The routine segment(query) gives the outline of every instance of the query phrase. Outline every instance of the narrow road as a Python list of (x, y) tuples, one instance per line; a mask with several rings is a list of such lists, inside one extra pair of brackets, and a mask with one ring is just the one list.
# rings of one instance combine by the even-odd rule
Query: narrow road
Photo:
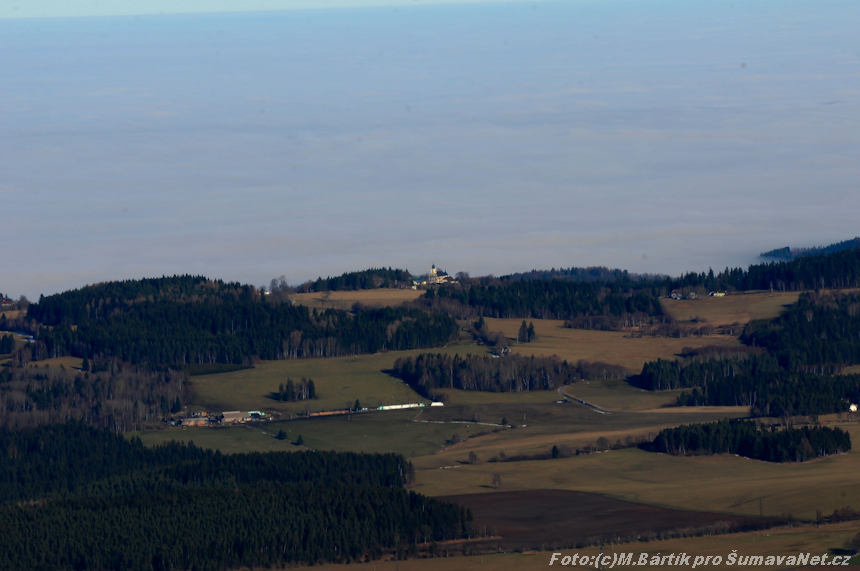
[(566, 386), (563, 386), (558, 388), (558, 393), (563, 399), (570, 400), (588, 407), (592, 408), (596, 412), (603, 414), (611, 414), (612, 411), (599, 406), (588, 402), (568, 394), (565, 390)]

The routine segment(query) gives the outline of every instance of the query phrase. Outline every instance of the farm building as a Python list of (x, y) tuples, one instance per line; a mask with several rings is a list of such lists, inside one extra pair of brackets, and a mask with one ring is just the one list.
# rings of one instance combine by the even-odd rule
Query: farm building
[(245, 422), (251, 420), (251, 417), (246, 412), (236, 411), (229, 411), (222, 414), (221, 422), (226, 423), (230, 423)]
[(182, 426), (209, 426), (209, 419), (206, 417), (195, 417), (193, 418), (186, 418), (181, 420)]

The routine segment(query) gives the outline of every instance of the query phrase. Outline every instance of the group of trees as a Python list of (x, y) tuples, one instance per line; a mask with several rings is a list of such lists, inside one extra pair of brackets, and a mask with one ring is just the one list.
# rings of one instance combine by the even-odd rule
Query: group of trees
[(792, 305), (777, 318), (768, 322), (754, 322), (749, 325), (741, 338), (746, 344), (764, 348), (777, 357), (782, 367), (791, 370), (801, 370), (821, 372), (838, 372), (843, 366), (860, 364), (860, 293), (823, 293), (808, 292), (801, 295), (797, 303)]
[(459, 319), (468, 319), (480, 316), (500, 318), (533, 319), (557, 319), (572, 320), (584, 316), (604, 316), (610, 318), (615, 327), (622, 327), (627, 316), (639, 314), (645, 318), (662, 314), (657, 292), (652, 287), (628, 281), (608, 284), (551, 279), (547, 280), (511, 280), (492, 285), (466, 284), (428, 290), (415, 304), (421, 307), (448, 314)]
[(182, 372), (170, 370), (146, 370), (128, 365), (111, 364), (105, 371), (98, 373), (82, 372), (59, 367), (0, 368), (0, 428), (13, 429), (67, 421), (77, 419), (92, 425), (119, 431), (140, 430), (149, 422), (180, 410), (189, 397), (189, 389)]
[(531, 321), (527, 327), (525, 320), (523, 320), (517, 334), (517, 339), (516, 339), (518, 343), (529, 343), (534, 341), (537, 339), (537, 335), (535, 331), (534, 325)]
[(687, 425), (662, 430), (653, 441), (640, 444), (641, 448), (651, 451), (679, 455), (704, 455), (728, 453), (771, 462), (801, 462), (838, 453), (848, 453), (851, 449), (850, 434), (838, 428), (816, 427), (787, 428), (780, 430), (760, 428), (754, 421), (736, 420), (723, 420), (711, 423)]
[(846, 411), (851, 403), (860, 403), (860, 375), (830, 375), (809, 373), (781, 368), (778, 359), (771, 355), (752, 355), (745, 359), (661, 360), (645, 363), (640, 374), (629, 379), (633, 385), (650, 390), (692, 389), (681, 394), (677, 401), (680, 406), (749, 406), (751, 414), (758, 416), (782, 417), (800, 415), (819, 415)]
[(293, 402), (301, 400), (317, 399), (315, 384), (313, 380), (302, 377), (298, 382), (294, 381), (289, 377), (286, 384), (282, 383), (279, 385), (279, 389), (277, 393), (273, 393), (272, 397), (275, 400), (287, 402)]
[(741, 338), (748, 346), (742, 352), (721, 358), (705, 358), (701, 356), (686, 360), (658, 360), (644, 365), (641, 373), (630, 379), (632, 384), (650, 390), (693, 389), (678, 396), (678, 404), (685, 406), (750, 406), (752, 414), (762, 416), (818, 415), (846, 411), (851, 403), (860, 403), (860, 375), (838, 375), (845, 366), (860, 364), (860, 295), (853, 293), (824, 293), (806, 292), (780, 316), (769, 322), (762, 321), (749, 324)]
[(49, 327), (38, 327), (36, 351), (47, 358), (64, 355), (112, 357), (137, 364), (179, 365), (207, 363), (248, 363), (251, 358), (274, 359), (341, 356), (390, 350), (402, 350), (443, 345), (456, 335), (457, 323), (448, 316), (431, 314), (416, 308), (361, 308), (352, 313), (330, 309), (322, 312), (284, 303), (270, 303), (255, 288), (181, 276), (134, 282), (115, 282), (47, 297), (32, 305), (28, 316)]
[(769, 355), (748, 355), (747, 358), (727, 358), (691, 359), (687, 361), (659, 359), (644, 364), (641, 374), (631, 377), (630, 382), (635, 386), (648, 390), (671, 390), (687, 388), (700, 387), (729, 378), (744, 377), (757, 377), (765, 373), (772, 373), (780, 370), (777, 360)]
[(225, 454), (173, 443), (148, 450), (137, 440), (74, 423), (0, 434), (0, 449), (5, 457), (0, 469), (0, 523), (5, 531), (0, 538), (0, 566), (7, 569), (121, 569), (126, 570), (223, 569), (357, 561), (400, 550), (418, 542), (457, 539), (471, 532), (471, 514), (462, 508), (401, 489), (410, 466), (400, 455), (321, 452)]
[(795, 248), (785, 247), (776, 249), (760, 254), (760, 257), (784, 260), (790, 260), (806, 256), (819, 255), (825, 255), (841, 251), (856, 249), (860, 248), (860, 236), (853, 239), (840, 242), (824, 247), (800, 248)]
[(7, 355), (12, 353), (15, 348), (15, 344), (14, 337), (10, 334), (6, 334), (1, 336), (0, 337), (0, 355)]
[(319, 278), (315, 281), (309, 281), (297, 288), (297, 292), (317, 292), (347, 290), (356, 290), (386, 288), (393, 288), (411, 286), (412, 275), (406, 270), (394, 269), (390, 268), (372, 268), (362, 271), (348, 272), (336, 277)]
[(502, 357), (494, 357), (469, 354), (465, 356), (427, 353), (412, 357), (397, 358), (391, 373), (403, 380), (418, 392), (431, 398), (435, 397), (434, 390), (447, 388), (495, 392), (520, 392), (540, 390), (554, 390), (563, 385), (572, 383), (582, 378), (619, 378), (626, 374), (623, 367), (601, 363), (589, 363), (581, 361), (574, 365), (555, 357), (540, 357), (512, 354)]
[(860, 375), (845, 375), (831, 376), (781, 370), (754, 376), (750, 375), (725, 377), (683, 393), (677, 398), (680, 406), (749, 406), (751, 414), (755, 416), (786, 417), (801, 415), (817, 415), (846, 412), (851, 404), (860, 402)]
[(765, 263), (749, 266), (748, 271), (741, 268), (727, 269), (715, 275), (713, 271), (705, 273), (689, 273), (677, 278), (667, 280), (665, 285), (672, 288), (701, 287), (706, 291), (725, 290), (736, 291), (759, 290), (797, 291), (821, 288), (839, 288), (860, 287), (860, 249), (852, 248), (839, 251), (832, 251), (825, 248), (823, 255), (810, 255), (787, 261)]

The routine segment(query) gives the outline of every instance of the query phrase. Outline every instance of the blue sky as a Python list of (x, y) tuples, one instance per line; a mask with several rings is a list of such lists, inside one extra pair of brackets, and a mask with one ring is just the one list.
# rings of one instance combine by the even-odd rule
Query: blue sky
[(749, 264), (759, 252), (776, 247), (820, 245), (860, 235), (860, 42), (857, 38), (858, 3), (598, 1), (318, 10), (253, 13), (2, 20), (0, 26), (0, 191), (5, 214), (0, 233), (4, 254), (0, 293), (34, 296), (105, 280), (190, 272), (260, 285), (284, 273), (290, 283), (380, 265), (426, 271), (432, 262), (450, 272), (501, 273), (539, 268), (599, 265), (670, 274)]
[[(0, 18), (80, 17), (107, 16), (241, 12), (297, 10), (348, 9), (376, 7), (398, 7), (402, 6), (501, 3), (513, 0), (314, 0), (101, 0), (73, 1), (69, 0), (8, 0), (0, 5)], [(553, 1), (555, 0), (533, 0), (537, 2)]]

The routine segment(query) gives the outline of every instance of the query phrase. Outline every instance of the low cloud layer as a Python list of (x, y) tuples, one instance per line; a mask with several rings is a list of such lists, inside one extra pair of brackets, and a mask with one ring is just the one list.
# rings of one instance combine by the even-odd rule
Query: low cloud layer
[(389, 10), (0, 22), (0, 53), (16, 55), (0, 59), (0, 189), (5, 213), (0, 235), (5, 252), (0, 292), (34, 296), (107, 279), (190, 272), (260, 284), (282, 273), (292, 282), (384, 264), (423, 272), (433, 261), (449, 271), (498, 274), (535, 268), (599, 265), (670, 274), (749, 264), (759, 252), (782, 246), (820, 245), (858, 235), (860, 167), (859, 101), (860, 45), (846, 13), (860, 15), (856, 4), (709, 6), (632, 2), (436, 7)]

